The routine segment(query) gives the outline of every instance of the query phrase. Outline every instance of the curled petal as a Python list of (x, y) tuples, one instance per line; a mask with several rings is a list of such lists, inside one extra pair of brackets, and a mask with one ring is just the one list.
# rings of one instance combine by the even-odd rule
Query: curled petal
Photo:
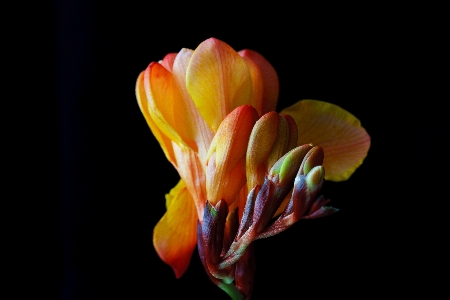
[(136, 87), (136, 95), (139, 107), (147, 122), (153, 134), (161, 146), (166, 157), (176, 168), (176, 161), (173, 149), (171, 140), (163, 133), (155, 123), (152, 118), (149, 109), (149, 103), (145, 92), (144, 81), (144, 71), (140, 73), (140, 74), (137, 80)]
[(181, 277), (187, 269), (194, 249), (196, 245), (197, 215), (193, 200), (186, 188), (183, 181), (181, 180), (170, 192), (166, 197), (167, 211), (154, 228), (153, 237), (153, 243), (156, 250), (161, 259), (172, 267), (177, 278)]
[(246, 49), (239, 51), (239, 55), (249, 59), (257, 65), (259, 69), (262, 78), (263, 86), (263, 92), (261, 109), (260, 116), (266, 113), (271, 111), (275, 111), (278, 99), (279, 89), (279, 83), (277, 74), (275, 70), (271, 64), (260, 54), (252, 50)]
[(281, 113), (291, 115), (296, 122), (298, 129), (298, 145), (309, 143), (322, 146), (325, 154), (323, 165), (326, 171), (326, 180), (340, 181), (347, 180), (351, 175), (362, 163), (368, 152), (370, 145), (370, 137), (357, 118), (350, 113), (336, 105), (330, 103), (314, 100), (303, 100), (281, 111)]
[(237, 108), (227, 116), (220, 126), (210, 145), (207, 157), (206, 179), (207, 185), (207, 198), (214, 206), (220, 199), (224, 199), (229, 206), (232, 203), (242, 187), (245, 183), (245, 157), (248, 141), (253, 127), (258, 117), (256, 110), (251, 105), (244, 105)]
[(149, 105), (149, 112), (156, 125), (168, 138), (178, 144), (182, 144), (196, 150), (196, 146), (194, 141), (186, 139), (190, 128), (181, 126), (188, 122), (179, 119), (186, 117), (185, 110), (179, 89), (177, 87), (171, 72), (158, 63), (152, 62), (145, 71), (144, 76), (144, 86)]
[(252, 94), (252, 87), (251, 76), (247, 66), (243, 58), (239, 56), (235, 50), (225, 43), (214, 38), (210, 38), (201, 43), (195, 50), (190, 61), (187, 71), (186, 83), (187, 89), (199, 111), (211, 129), (216, 132), (223, 119), (235, 108), (248, 103)]

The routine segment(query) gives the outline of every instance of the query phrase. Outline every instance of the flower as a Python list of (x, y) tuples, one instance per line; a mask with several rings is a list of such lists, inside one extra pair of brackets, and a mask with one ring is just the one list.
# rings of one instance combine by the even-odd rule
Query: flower
[(250, 298), (251, 294), (254, 266), (252, 241), (279, 233), (300, 219), (320, 217), (333, 213), (338, 209), (325, 206), (329, 201), (319, 194), (324, 179), (338, 181), (347, 180), (365, 159), (370, 145), (370, 137), (355, 116), (333, 104), (315, 100), (302, 100), (280, 112), (275, 112), (279, 89), (277, 73), (264, 57), (252, 50), (235, 51), (227, 44), (215, 38), (204, 40), (195, 50), (183, 48), (180, 52), (167, 54), (161, 61), (151, 63), (137, 78), (136, 93), (139, 106), (152, 132), (161, 146), (166, 157), (177, 170), (181, 178), (177, 185), (166, 195), (166, 212), (153, 230), (153, 243), (160, 258), (172, 267), (177, 278), (183, 275), (189, 264), (193, 251), (197, 245), (206, 271), (213, 282), (235, 299)]

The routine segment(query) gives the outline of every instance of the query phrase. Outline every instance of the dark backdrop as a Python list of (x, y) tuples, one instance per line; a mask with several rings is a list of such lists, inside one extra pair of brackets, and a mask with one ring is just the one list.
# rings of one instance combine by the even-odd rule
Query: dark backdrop
[[(390, 227), (386, 225), (397, 212), (391, 210), (394, 202), (403, 200), (392, 196), (392, 177), (398, 174), (392, 161), (398, 155), (394, 141), (407, 125), (392, 121), (404, 111), (392, 109), (408, 102), (388, 87), (396, 86), (401, 54), (397, 49), (399, 28), (387, 26), (392, 16), (386, 11), (374, 11), (369, 8), (331, 7), (312, 7), (301, 4), (291, 7), (275, 3), (258, 4), (250, 9), (236, 3), (219, 3), (212, 6), (193, 7), (189, 3), (179, 7), (175, 2), (133, 1), (117, 4), (95, 1), (60, 0), (55, 2), (56, 97), (58, 121), (58, 169), (56, 210), (50, 210), (48, 221), (51, 237), (50, 259), (52, 275), (45, 283), (47, 299), (176, 299), (181, 292), (186, 298), (207, 299), (228, 299), (227, 295), (208, 280), (195, 251), (188, 270), (181, 279), (175, 279), (172, 269), (159, 259), (152, 245), (152, 230), (165, 211), (164, 196), (178, 181), (178, 174), (167, 161), (140, 112), (134, 94), (136, 77), (148, 64), (184, 47), (194, 49), (201, 42), (210, 37), (221, 39), (237, 50), (250, 48), (264, 55), (277, 70), (280, 82), (279, 110), (301, 99), (317, 99), (337, 104), (357, 116), (372, 138), (372, 144), (365, 162), (348, 181), (340, 183), (326, 182), (323, 192), (341, 212), (323, 219), (300, 222), (282, 234), (255, 243), (257, 269), (253, 299), (270, 299), (302, 298), (305, 294), (332, 295), (343, 297), (358, 296), (362, 293), (383, 295), (388, 288), (396, 285), (396, 276), (403, 270), (399, 263), (400, 253), (392, 244), (402, 238), (403, 227)], [(433, 153), (433, 135), (427, 135), (428, 146), (411, 140), (418, 151)], [(429, 128), (418, 125), (421, 118), (413, 126), (416, 136)], [(421, 171), (421, 165), (414, 165), (413, 171)], [(406, 133), (401, 139), (410, 139)]]

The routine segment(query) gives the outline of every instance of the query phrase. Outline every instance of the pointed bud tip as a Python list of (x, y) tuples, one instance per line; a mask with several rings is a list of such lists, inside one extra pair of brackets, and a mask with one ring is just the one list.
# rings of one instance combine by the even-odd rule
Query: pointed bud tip
[(292, 150), (288, 152), (283, 161), (280, 170), (280, 184), (285, 185), (293, 181), (304, 159), (306, 154), (312, 149), (310, 145), (303, 145), (298, 147), (297, 147)]
[(310, 189), (315, 190), (323, 183), (325, 172), (323, 166), (315, 166), (315, 167), (311, 169), (308, 173), (306, 177), (306, 183)]
[(323, 148), (319, 146), (312, 146), (312, 144), (309, 144), (310, 147), (312, 147), (306, 155), (300, 167), (299, 173), (298, 175), (308, 174), (312, 168), (313, 169), (315, 167), (323, 164), (324, 154)]

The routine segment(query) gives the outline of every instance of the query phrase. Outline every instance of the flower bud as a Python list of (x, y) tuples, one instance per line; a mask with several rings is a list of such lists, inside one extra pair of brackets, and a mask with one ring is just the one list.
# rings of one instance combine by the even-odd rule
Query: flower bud
[(280, 158), (272, 167), (269, 172), (269, 176), (274, 176), (279, 173), (279, 184), (283, 186), (290, 184), (293, 184), (294, 179), (306, 155), (313, 147), (305, 143), (305, 145), (299, 146), (293, 149)]
[(311, 198), (315, 198), (316, 193), (319, 192), (323, 185), (324, 181), (325, 172), (323, 166), (316, 166), (310, 170), (306, 176), (305, 181), (306, 184), (308, 188), (308, 192), (312, 195), (310, 195)]
[(322, 165), (323, 163), (324, 155), (323, 148), (319, 146), (314, 146), (306, 155), (299, 169), (297, 176), (302, 175), (307, 175), (310, 170), (316, 166)]
[(217, 278), (222, 279), (228, 277), (228, 272), (224, 270), (220, 270), (216, 267), (220, 260), (220, 256), (223, 248), (224, 234), (226, 220), (228, 212), (228, 207), (225, 201), (221, 200), (214, 207), (207, 201), (204, 212), (202, 227), (202, 234), (204, 249), (205, 260), (209, 270), (212, 275)]

